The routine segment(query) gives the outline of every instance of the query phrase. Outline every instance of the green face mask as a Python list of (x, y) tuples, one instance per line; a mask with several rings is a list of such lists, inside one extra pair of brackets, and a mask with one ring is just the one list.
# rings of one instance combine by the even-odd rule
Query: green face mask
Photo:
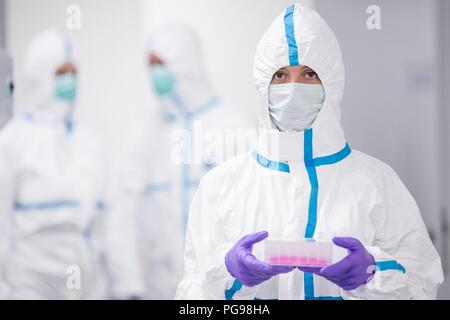
[(58, 99), (63, 100), (67, 102), (74, 102), (76, 96), (77, 86), (76, 76), (74, 74), (68, 73), (69, 74), (65, 74), (56, 76), (55, 87), (55, 95)]
[(159, 96), (163, 96), (168, 94), (172, 92), (174, 88), (175, 82), (175, 78), (173, 74), (162, 65), (157, 65), (159, 66), (154, 66), (150, 68), (150, 74), (154, 89)]

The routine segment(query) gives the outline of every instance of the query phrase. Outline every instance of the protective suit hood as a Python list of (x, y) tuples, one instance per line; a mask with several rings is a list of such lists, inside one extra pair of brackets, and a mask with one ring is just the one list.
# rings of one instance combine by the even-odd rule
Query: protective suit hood
[(164, 65), (175, 77), (175, 91), (176, 99), (180, 101), (187, 112), (194, 112), (214, 97), (214, 93), (210, 86), (204, 70), (201, 46), (196, 36), (187, 26), (181, 25), (169, 25), (156, 30), (149, 36), (147, 44), (147, 54), (154, 53), (163, 61)]
[(71, 108), (70, 103), (58, 100), (55, 96), (55, 73), (59, 66), (65, 63), (70, 62), (74, 63), (71, 44), (68, 40), (59, 33), (53, 30), (47, 30), (36, 36), (31, 42), (27, 50), (24, 66), (23, 84), (26, 97), (26, 102), (25, 111), (35, 117), (52, 121), (63, 121), (67, 118)]
[(305, 132), (281, 132), (276, 129), (270, 118), (268, 106), (268, 93), (271, 80), (276, 71), (283, 67), (303, 65), (312, 68), (318, 75), (322, 81), (326, 95), (324, 106), (309, 131), (314, 134), (313, 145), (314, 157), (327, 155), (335, 153), (342, 149), (346, 142), (343, 130), (340, 124), (340, 103), (342, 99), (345, 81), (345, 71), (342, 59), (340, 47), (332, 30), (316, 11), (295, 3), (286, 9), (272, 24), (263, 36), (258, 45), (256, 53), (254, 67), (255, 85), (261, 97), (260, 119), (260, 139), (258, 147), (258, 151), (261, 155), (277, 161), (289, 161), (302, 160), (304, 156), (299, 150), (303, 144), (303, 139)]

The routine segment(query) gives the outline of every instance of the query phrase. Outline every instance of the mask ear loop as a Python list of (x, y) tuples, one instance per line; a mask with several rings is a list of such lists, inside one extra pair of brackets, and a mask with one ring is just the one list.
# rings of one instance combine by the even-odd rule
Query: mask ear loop
[(271, 119), (270, 115), (269, 106), (270, 102), (269, 99), (269, 95), (270, 81), (266, 87), (267, 89), (262, 94), (262, 99), (260, 102), (261, 107), (260, 108), (260, 120), (262, 123), (262, 127), (266, 129), (273, 130), (278, 130), (278, 129)]

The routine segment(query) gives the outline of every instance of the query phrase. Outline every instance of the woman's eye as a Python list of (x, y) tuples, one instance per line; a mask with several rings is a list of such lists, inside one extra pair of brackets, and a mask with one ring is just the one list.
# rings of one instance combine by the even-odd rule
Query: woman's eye
[(313, 71), (310, 71), (305, 74), (305, 78), (308, 80), (312, 80), (317, 78), (317, 74)]
[(285, 75), (283, 72), (278, 71), (278, 72), (275, 73), (274, 77), (275, 79), (280, 80), (284, 79)]

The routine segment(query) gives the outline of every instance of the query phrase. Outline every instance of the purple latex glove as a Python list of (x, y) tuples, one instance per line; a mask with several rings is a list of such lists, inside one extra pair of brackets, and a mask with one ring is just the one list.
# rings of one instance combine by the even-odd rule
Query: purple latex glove
[(228, 272), (239, 281), (246, 286), (251, 287), (259, 284), (281, 273), (287, 273), (293, 270), (295, 267), (285, 266), (273, 266), (262, 262), (256, 259), (256, 258), (252, 253), (252, 248), (254, 244), (263, 240), (269, 236), (267, 231), (260, 232), (248, 235), (239, 240), (231, 250), (227, 254), (225, 257), (225, 262)]
[(346, 237), (335, 237), (333, 241), (335, 245), (345, 248), (349, 250), (349, 255), (340, 261), (334, 264), (324, 268), (306, 268), (300, 267), (300, 271), (313, 273), (323, 277), (334, 283), (345, 290), (353, 290), (368, 282), (370, 277), (375, 273), (375, 261), (372, 255), (367, 252), (367, 251), (360, 241), (354, 238)]

